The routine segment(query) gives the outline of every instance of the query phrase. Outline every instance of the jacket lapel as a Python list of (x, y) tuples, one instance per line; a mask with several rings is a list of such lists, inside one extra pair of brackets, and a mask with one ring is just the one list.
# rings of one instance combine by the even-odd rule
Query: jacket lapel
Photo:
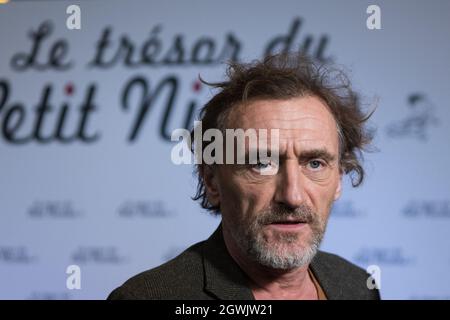
[(205, 280), (205, 291), (211, 294), (218, 299), (231, 300), (254, 300), (252, 292), (249, 286), (249, 280), (245, 274), (231, 257), (228, 252), (223, 239), (221, 223), (214, 233), (207, 239), (203, 248), (203, 260)]
[(338, 276), (335, 268), (324, 261), (322, 252), (318, 251), (310, 264), (310, 268), (319, 284), (324, 292), (328, 300), (338, 300), (348, 298), (346, 297), (341, 285), (336, 285), (341, 282)]

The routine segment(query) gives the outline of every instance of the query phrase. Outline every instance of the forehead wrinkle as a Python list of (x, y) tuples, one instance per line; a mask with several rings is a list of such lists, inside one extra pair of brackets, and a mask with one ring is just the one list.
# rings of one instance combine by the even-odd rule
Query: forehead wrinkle
[(327, 147), (330, 153), (339, 152), (339, 141), (338, 124), (328, 108), (323, 102), (316, 98), (308, 98), (304, 97), (287, 100), (269, 100), (257, 101), (244, 105), (240, 105), (231, 113), (230, 124), (233, 123), (234, 127), (243, 129), (244, 131), (248, 129), (255, 129), (257, 137), (259, 134), (258, 129), (268, 129), (267, 136), (270, 144), (271, 129), (279, 129), (280, 148), (287, 149), (284, 145), (288, 140), (292, 140), (294, 147), (290, 147), (295, 154), (305, 148), (303, 144), (311, 145), (315, 148), (319, 146), (323, 147)]
[(294, 157), (298, 158), (302, 156), (302, 154), (309, 152), (313, 150), (320, 150), (325, 151), (335, 158), (337, 158), (338, 154), (338, 147), (335, 148), (326, 141), (328, 140), (306, 139), (297, 139), (294, 141), (290, 140), (280, 141), (279, 149), (279, 153), (280, 157)]
[(337, 131), (337, 124), (333, 118), (321, 119), (317, 116), (309, 115), (301, 116), (297, 118), (272, 117), (265, 119), (260, 119), (260, 116), (256, 115), (254, 118), (246, 117), (241, 119), (239, 128), (246, 129), (250, 128), (255, 129), (261, 128), (262, 129), (272, 129), (289, 130), (304, 129), (312, 127), (313, 125), (315, 129), (318, 126), (310, 123), (312, 122), (319, 122), (319, 127), (335, 127)]

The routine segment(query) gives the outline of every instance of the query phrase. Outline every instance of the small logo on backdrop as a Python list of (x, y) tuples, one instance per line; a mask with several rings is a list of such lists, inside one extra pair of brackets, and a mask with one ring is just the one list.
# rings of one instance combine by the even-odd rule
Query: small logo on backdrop
[(0, 263), (11, 264), (29, 264), (35, 262), (38, 258), (29, 252), (28, 248), (24, 246), (0, 246)]
[(421, 201), (417, 200), (412, 200), (407, 203), (403, 209), (402, 212), (403, 215), (408, 218), (450, 218), (450, 200), (430, 200), (426, 201), (426, 200)]
[(450, 294), (444, 295), (437, 295), (429, 294), (431, 295), (421, 294), (415, 294), (411, 296), (410, 296), (408, 300), (450, 300)]
[(78, 264), (119, 264), (125, 262), (125, 257), (121, 255), (116, 247), (110, 246), (103, 247), (91, 246), (83, 246), (76, 249), (72, 255), (72, 260)]
[(72, 202), (67, 200), (61, 201), (44, 200), (42, 201), (36, 201), (28, 208), (27, 213), (30, 217), (35, 218), (53, 218), (57, 219), (62, 218), (67, 219), (77, 218), (81, 216), (81, 212), (75, 208)]
[(356, 208), (353, 202), (351, 201), (337, 201), (333, 206), (332, 211), (330, 217), (339, 218), (357, 218), (361, 217), (365, 215), (360, 209)]
[(170, 210), (168, 209), (166, 203), (161, 200), (147, 201), (149, 200), (127, 200), (119, 206), (118, 211), (119, 216), (125, 218), (157, 218), (173, 216), (175, 214)]
[(412, 258), (405, 255), (402, 248), (398, 247), (393, 247), (389, 248), (363, 248), (358, 251), (355, 255), (353, 260), (358, 263), (364, 265), (389, 265), (394, 266), (407, 265), (412, 264), (413, 260)]
[(426, 95), (421, 93), (413, 93), (408, 98), (408, 112), (409, 114), (405, 119), (396, 121), (387, 126), (387, 135), (392, 138), (400, 138), (407, 137), (416, 139), (422, 141), (427, 141), (429, 134), (430, 127), (436, 127), (439, 123), (439, 121), (435, 114), (435, 107)]
[(44, 291), (46, 292), (40, 291), (36, 291), (38, 292), (33, 292), (28, 296), (27, 300), (70, 300), (72, 299), (72, 295), (70, 293), (66, 292), (58, 292)]

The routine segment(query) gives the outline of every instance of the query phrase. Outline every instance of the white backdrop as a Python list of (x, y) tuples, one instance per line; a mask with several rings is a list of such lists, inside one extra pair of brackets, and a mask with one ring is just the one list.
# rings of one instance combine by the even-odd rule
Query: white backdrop
[[(379, 151), (365, 156), (367, 178), (362, 187), (352, 190), (347, 179), (343, 197), (336, 203), (322, 249), (336, 253), (365, 268), (372, 264), (380, 266), (382, 298), (450, 299), (450, 235), (449, 105), (450, 95), (450, 1), (205, 1), (99, 1), (13, 1), (0, 7), (0, 299), (101, 299), (132, 275), (163, 263), (192, 244), (208, 237), (220, 220), (210, 216), (191, 200), (196, 183), (191, 166), (175, 166), (170, 160), (171, 143), (166, 136), (174, 129), (192, 125), (194, 118), (188, 118), (215, 93), (197, 82), (198, 75), (209, 81), (222, 80), (224, 75), (224, 60), (234, 58), (244, 61), (260, 58), (269, 50), (301, 49), (321, 59), (330, 59), (348, 68), (356, 89), (363, 93), (368, 107), (377, 100), (378, 106), (371, 123), (378, 131), (374, 142)], [(69, 290), (66, 286), (66, 267), (77, 264), (81, 271), (81, 290)], [(370, 30), (366, 27), (367, 7), (376, 3), (381, 9), (381, 30)], [(68, 30), (66, 9), (71, 3), (81, 7), (81, 30)]]

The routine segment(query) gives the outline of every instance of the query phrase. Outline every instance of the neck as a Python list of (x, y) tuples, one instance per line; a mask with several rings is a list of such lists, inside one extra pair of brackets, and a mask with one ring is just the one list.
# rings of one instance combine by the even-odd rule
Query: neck
[(299, 267), (287, 270), (276, 269), (264, 266), (252, 260), (242, 252), (226, 228), (223, 228), (223, 233), (225, 244), (229, 253), (234, 260), (247, 275), (249, 277), (252, 291), (255, 299), (287, 299), (291, 300), (298, 299), (318, 299), (317, 291), (311, 278), (308, 271), (309, 265)]

